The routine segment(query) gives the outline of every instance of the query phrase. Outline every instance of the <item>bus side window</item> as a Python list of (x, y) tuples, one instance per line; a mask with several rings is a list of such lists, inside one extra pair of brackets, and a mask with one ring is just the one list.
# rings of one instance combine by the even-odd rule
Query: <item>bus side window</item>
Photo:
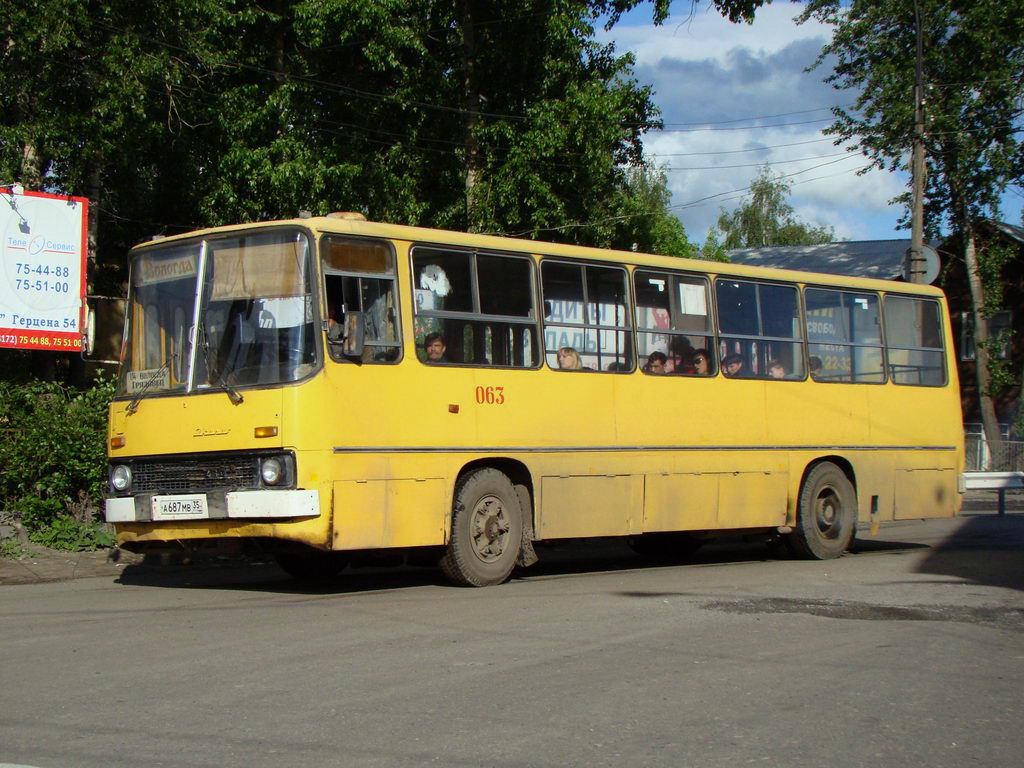
[(742, 378), (804, 378), (803, 332), (797, 289), (792, 285), (721, 278), (715, 281), (720, 336), (719, 349), (722, 371), (727, 377)]
[(887, 295), (884, 302), (887, 355), (890, 375), (895, 384), (926, 386), (944, 386), (947, 382), (940, 305), (933, 300)]
[[(416, 316), (414, 324), (418, 359), (426, 363), (502, 367), (534, 367), (538, 364), (537, 321), (534, 309), (533, 266), (531, 259), (518, 254), (502, 254), (440, 249), (420, 245), (413, 251), (413, 263)], [(437, 333), (443, 339), (444, 353), (440, 360), (427, 354), (427, 339), (437, 340)]]
[(551, 368), (569, 367), (581, 370), (618, 372), (632, 370), (633, 362), (631, 323), (628, 309), (626, 273), (622, 268), (544, 260), (542, 266), (545, 318), (544, 338), (546, 359)]
[(636, 301), (637, 353), (640, 359), (651, 359), (651, 355), (663, 354), (666, 358), (665, 373), (706, 376), (714, 374), (714, 357), (708, 351), (714, 349), (707, 281), (701, 277), (637, 270), (634, 275)]
[(372, 363), (397, 363), (401, 355), (397, 306), (394, 254), (389, 243), (382, 241), (364, 240), (334, 236), (325, 236), (320, 244), (324, 275), (325, 317), (327, 323), (328, 351), (331, 358), (339, 362), (348, 360), (342, 353), (342, 330), (347, 312), (362, 312), (365, 334), (365, 344), (361, 362)]
[(806, 323), (811, 377), (816, 381), (833, 382), (884, 383), (885, 377), (882, 348), (879, 300), (877, 295), (830, 289), (806, 288), (805, 293)]

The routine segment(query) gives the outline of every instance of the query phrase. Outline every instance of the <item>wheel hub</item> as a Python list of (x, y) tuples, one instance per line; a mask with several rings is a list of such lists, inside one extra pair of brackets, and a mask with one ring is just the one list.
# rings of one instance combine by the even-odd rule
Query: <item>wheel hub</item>
[(818, 496), (816, 507), (816, 520), (820, 531), (824, 534), (831, 536), (836, 535), (840, 508), (834, 493), (831, 489), (827, 489)]
[(485, 562), (493, 562), (499, 559), (506, 549), (510, 523), (503, 502), (497, 496), (486, 496), (479, 501), (474, 509), (472, 518), (473, 542), (473, 549), (478, 558)]

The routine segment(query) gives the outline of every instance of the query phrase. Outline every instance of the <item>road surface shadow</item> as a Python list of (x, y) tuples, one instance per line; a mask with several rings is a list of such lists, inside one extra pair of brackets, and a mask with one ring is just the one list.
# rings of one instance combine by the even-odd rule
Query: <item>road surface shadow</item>
[(980, 514), (963, 516), (956, 532), (931, 549), (915, 571), (921, 573), (955, 578), (967, 583), (1024, 591), (1024, 515), (1001, 515)]
[[(125, 567), (116, 582), (128, 586), (204, 589), (230, 589), (316, 595), (352, 593), (442, 585), (448, 584), (439, 568), (414, 566), (346, 568), (336, 578), (315, 582), (295, 580), (268, 558), (205, 558), (186, 563), (160, 564), (157, 558), (148, 558), (144, 562)], [(789, 560), (793, 557), (784, 545), (769, 546), (762, 538), (722, 537), (707, 542), (697, 553), (674, 558), (642, 556), (633, 551), (624, 538), (581, 539), (536, 544), (539, 562), (528, 568), (514, 570), (511, 581), (526, 581), (543, 578), (671, 567), (704, 567)], [(926, 549), (928, 545), (895, 539), (857, 540), (850, 556)]]

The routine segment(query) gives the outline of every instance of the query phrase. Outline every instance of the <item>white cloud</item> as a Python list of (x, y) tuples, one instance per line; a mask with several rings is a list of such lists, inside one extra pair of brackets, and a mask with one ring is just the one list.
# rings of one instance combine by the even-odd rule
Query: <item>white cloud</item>
[[(776, 173), (788, 175), (793, 186), (790, 201), (801, 219), (815, 225), (834, 226), (837, 236), (848, 239), (894, 238), (906, 236), (893, 231), (901, 210), (887, 201), (904, 190), (899, 175), (876, 171), (857, 177), (866, 160), (855, 152), (847, 156), (819, 131), (831, 122), (830, 107), (852, 101), (851, 94), (833, 89), (822, 81), (830, 70), (827, 63), (808, 73), (830, 34), (830, 29), (813, 21), (799, 26), (792, 21), (800, 9), (787, 2), (759, 8), (754, 25), (732, 25), (706, 4), (698, 5), (690, 15), (691, 3), (681, 1), (673, 10), (678, 12), (661, 27), (651, 26), (649, 13), (634, 13), (599, 39), (616, 42), (617, 51), (632, 50), (637, 57), (636, 76), (641, 83), (653, 84), (666, 128), (645, 138), (647, 153), (667, 168), (673, 202), (691, 240), (701, 242), (722, 208), (733, 209), (744, 193), (722, 194), (747, 187), (766, 161)], [(719, 195), (691, 206), (686, 204)]]

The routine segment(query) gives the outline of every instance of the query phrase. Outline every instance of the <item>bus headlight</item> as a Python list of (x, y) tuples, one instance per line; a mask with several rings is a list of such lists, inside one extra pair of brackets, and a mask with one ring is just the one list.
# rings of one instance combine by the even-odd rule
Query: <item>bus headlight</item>
[(262, 460), (260, 469), (263, 482), (267, 485), (276, 485), (282, 482), (285, 477), (285, 467), (283, 461), (277, 457), (269, 457)]
[(110, 472), (110, 483), (113, 489), (118, 492), (123, 492), (129, 489), (131, 485), (132, 475), (130, 467), (126, 465), (115, 465)]

